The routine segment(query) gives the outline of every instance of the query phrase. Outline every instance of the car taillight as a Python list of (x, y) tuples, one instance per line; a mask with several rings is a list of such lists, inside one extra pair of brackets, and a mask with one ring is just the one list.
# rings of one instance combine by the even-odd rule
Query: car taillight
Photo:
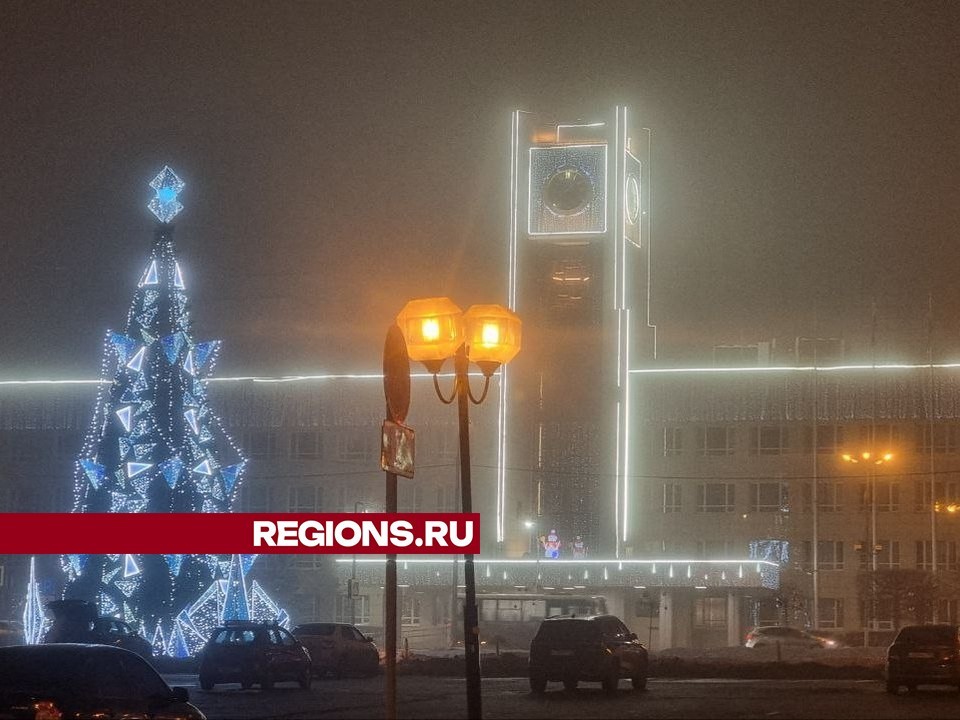
[(33, 704), (34, 716), (34, 720), (62, 720), (63, 714), (53, 701), (38, 701)]

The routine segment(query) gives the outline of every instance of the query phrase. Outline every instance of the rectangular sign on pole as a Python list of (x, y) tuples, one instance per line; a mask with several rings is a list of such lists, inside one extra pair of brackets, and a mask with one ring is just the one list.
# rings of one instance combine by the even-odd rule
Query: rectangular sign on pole
[(385, 420), (382, 429), (381, 458), (381, 469), (407, 478), (414, 478), (415, 434), (413, 429), (396, 422)]

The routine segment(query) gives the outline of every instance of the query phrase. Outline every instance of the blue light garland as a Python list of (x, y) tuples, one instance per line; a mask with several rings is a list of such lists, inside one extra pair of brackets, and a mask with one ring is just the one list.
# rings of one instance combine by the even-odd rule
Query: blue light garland
[[(112, 373), (113, 381), (101, 385), (91, 426), (76, 466), (74, 512), (229, 512), (237, 496), (246, 460), (208, 404), (206, 380), (214, 369), (220, 341), (193, 343), (182, 271), (175, 257), (171, 221), (183, 207), (176, 198), (184, 184), (167, 166), (150, 184), (157, 194), (148, 207), (159, 219), (151, 255), (128, 313), (125, 333), (109, 332), (105, 339), (101, 379)], [(119, 554), (100, 556), (65, 555), (60, 561), (68, 582), (63, 596), (96, 601), (102, 614), (120, 617), (151, 639), (158, 653), (182, 657), (196, 653), (216, 625), (235, 618), (290, 624), (289, 616), (248, 575), (256, 556), (171, 555), (159, 556)], [(32, 569), (24, 617), (28, 642), (39, 642), (46, 626)]]

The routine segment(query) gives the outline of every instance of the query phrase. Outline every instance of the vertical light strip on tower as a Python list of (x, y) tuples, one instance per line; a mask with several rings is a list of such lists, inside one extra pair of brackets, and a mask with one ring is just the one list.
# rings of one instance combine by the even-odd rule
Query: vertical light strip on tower
[[(519, 134), (520, 110), (516, 110), (512, 113), (511, 122), (510, 188), (509, 252), (508, 265), (508, 308), (517, 312), (517, 269), (518, 235), (517, 223), (518, 211)], [(500, 379), (498, 397), (497, 424), (498, 428), (497, 443), (496, 537), (497, 542), (501, 544), (505, 540), (504, 523), (506, 500), (507, 389), (508, 385), (507, 368), (503, 365), (500, 369)]]
[(624, 413), (623, 424), (622, 524), (621, 542), (626, 543), (628, 538), (629, 496), (629, 457), (630, 453), (629, 414), (629, 380), (631, 327), (630, 322), (630, 310), (627, 304), (627, 261), (628, 243), (625, 237), (625, 211), (623, 190), (626, 186), (626, 160), (625, 156), (627, 145), (627, 109), (617, 107), (618, 116), (622, 111), (622, 123), (618, 121), (618, 127), (622, 129), (617, 139), (618, 158), (621, 162), (622, 171), (617, 179), (617, 197), (620, 204), (617, 214), (618, 229), (613, 240), (619, 245), (622, 259), (620, 288), (621, 294), (620, 306), (624, 315), (624, 325), (623, 342), (619, 350), (623, 357), (623, 372), (618, 378)]

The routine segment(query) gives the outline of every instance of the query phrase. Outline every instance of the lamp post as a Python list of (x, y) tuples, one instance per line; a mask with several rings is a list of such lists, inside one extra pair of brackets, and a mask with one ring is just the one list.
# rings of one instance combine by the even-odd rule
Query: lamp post
[[(876, 453), (872, 451), (864, 451), (858, 454), (843, 453), (840, 458), (845, 462), (853, 464), (866, 464), (869, 468), (869, 490), (871, 505), (870, 530), (871, 565), (871, 625), (876, 622), (876, 572), (878, 568), (877, 521), (876, 468), (895, 459), (893, 453), (889, 452)], [(864, 641), (866, 647), (869, 633), (868, 625), (864, 622)]]
[[(410, 359), (422, 362), (433, 376), (435, 393), (444, 404), (452, 404), (456, 399), (458, 410), (461, 475), (461, 512), (472, 513), (472, 499), (468, 403), (480, 404), (486, 397), (491, 376), (501, 365), (510, 361), (520, 350), (521, 322), (513, 312), (498, 305), (474, 305), (464, 313), (448, 297), (411, 300), (397, 316), (397, 323), (404, 335)], [(468, 719), (477, 720), (482, 717), (479, 627), (473, 554), (464, 554), (465, 601), (464, 606), (464, 645)], [(448, 396), (443, 395), (437, 375), (448, 358), (453, 358), (455, 375), (453, 392)], [(483, 373), (484, 383), (481, 395), (475, 398), (470, 387), (468, 373), (470, 362), (474, 362)]]

